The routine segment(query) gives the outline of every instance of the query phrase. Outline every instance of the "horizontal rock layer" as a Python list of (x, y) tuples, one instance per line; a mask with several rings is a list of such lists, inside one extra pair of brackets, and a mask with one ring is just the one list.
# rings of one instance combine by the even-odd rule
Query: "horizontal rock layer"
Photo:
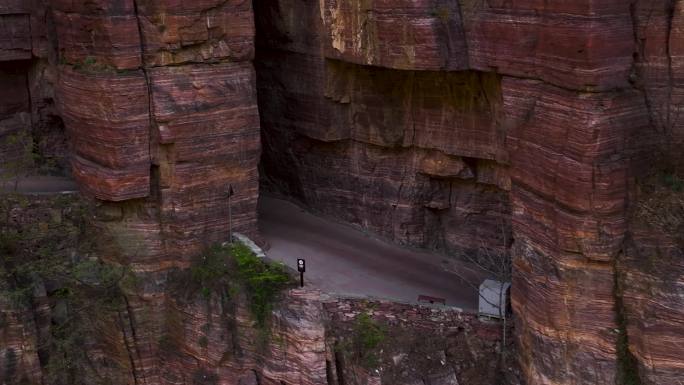
[[(629, 4), (590, 0), (575, 2), (571, 5), (524, 1), (502, 2), (460, 1), (391, 1), (329, 0), (320, 4), (324, 30), (312, 32), (316, 36), (321, 36), (325, 56), (355, 63), (401, 69), (432, 70), (455, 70), (474, 69), (516, 76), (539, 78), (563, 87), (604, 90), (619, 86), (626, 86), (632, 63), (633, 33)], [(284, 14), (290, 2), (280, 3), (280, 13)]]
[(508, 231), (506, 190), (510, 188), (501, 132), (496, 130), (496, 122), (501, 103), (500, 77), (473, 72), (447, 74), (436, 72), (408, 72), (330, 62), (304, 54), (289, 54), (283, 51), (268, 51), (258, 60), (259, 88), (260, 98), (270, 101), (261, 108), (264, 146), (263, 166), (269, 181), (286, 193), (302, 200), (313, 209), (360, 226), (398, 242), (456, 252), (479, 252), (486, 242), (487, 248), (503, 250)]
[(23, 60), (30, 59), (32, 56), (29, 13), (21, 14), (2, 14), (0, 10), (0, 61)]
[[(632, 355), (643, 384), (671, 383), (680, 377), (681, 303), (681, 246), (675, 234), (626, 214), (643, 204), (637, 188), (647, 173), (661, 173), (675, 182), (683, 172), (683, 53), (682, 2), (587, 0), (551, 4), (534, 0), (493, 1), (285, 0), (258, 2), (255, 21), (249, 1), (87, 1), (53, 0), (47, 18), (45, 1), (4, 1), (0, 5), (0, 61), (13, 63), (0, 71), (0, 83), (10, 90), (0, 102), (0, 136), (8, 137), (28, 124), (33, 128), (59, 127), (50, 90), (59, 47), (59, 109), (73, 140), (73, 170), (84, 192), (104, 200), (98, 214), (98, 225), (108, 237), (109, 259), (127, 264), (149, 280), (123, 316), (129, 324), (120, 335), (107, 328), (107, 344), (89, 347), (95, 356), (109, 354), (121, 363), (124, 352), (133, 354), (131, 370), (141, 382), (193, 382), (186, 374), (266, 383), (317, 382), (328, 376), (321, 360), (282, 364), (274, 358), (246, 358), (243, 366), (214, 347), (205, 350), (198, 341), (206, 316), (196, 303), (186, 308), (166, 298), (166, 272), (173, 267), (187, 267), (190, 258), (206, 244), (226, 238), (229, 222), (225, 190), (232, 183), (236, 193), (231, 199), (233, 227), (252, 235), (256, 232), (257, 166), (260, 149), (254, 75), (251, 66), (256, 21), (259, 88), (265, 150), (262, 166), (271, 187), (302, 200), (311, 207), (404, 243), (455, 252), (477, 252), (490, 247), (504, 254), (514, 236), (513, 304), (516, 311), (522, 365), (530, 384), (614, 384)], [(175, 308), (172, 326), (187, 333), (177, 346), (182, 358), (160, 355), (164, 309)], [(13, 315), (7, 344), (26, 347), (27, 372), (35, 371), (32, 337), (16, 337), (35, 327)], [(313, 335), (287, 339), (296, 352), (281, 348), (276, 355), (330, 357)], [(306, 305), (296, 305), (282, 324), (294, 323), (298, 313), (317, 312)], [(226, 327), (211, 326), (211, 340), (226, 337)], [(2, 155), (18, 156), (20, 146), (2, 146)], [(659, 214), (667, 218), (678, 208), (668, 207)], [(257, 379), (253, 369), (270, 373)]]
[(74, 175), (81, 186), (103, 200), (118, 201), (149, 196), (150, 187), (149, 144), (150, 130), (148, 92), (145, 77), (142, 71), (133, 71), (125, 74), (111, 74), (107, 73), (91, 74), (76, 71), (65, 65), (61, 70), (59, 88), (59, 104), (63, 118), (70, 135), (74, 159), (73, 166)]
[[(122, 328), (124, 338), (102, 354), (114, 354), (121, 347), (130, 356), (128, 370), (136, 383), (197, 383), (215, 375), (218, 365), (193, 364), (195, 358), (204, 354), (196, 339), (178, 339), (179, 330), (195, 328), (192, 319), (200, 319), (204, 311), (201, 299), (178, 311), (171, 294), (172, 278), (168, 272), (188, 268), (191, 260), (213, 243), (227, 241), (230, 229), (256, 237), (256, 209), (258, 194), (258, 160), (260, 155), (259, 118), (256, 103), (255, 74), (252, 65), (254, 28), (250, 1), (205, 1), (183, 4), (173, 1), (86, 2), (55, 1), (53, 7), (60, 52), (60, 105), (74, 150), (73, 169), (82, 191), (100, 201), (93, 223), (103, 238), (103, 256), (107, 261), (128, 266), (144, 282), (128, 300)], [(230, 331), (218, 314), (215, 325), (218, 334)], [(227, 193), (232, 186), (235, 195), (228, 199)]]
[[(64, 1), (53, 4), (63, 63), (60, 79), (60, 107), (72, 139), (74, 174), (85, 193), (106, 201), (126, 201), (144, 197), (148, 202), (136, 201), (137, 211), (124, 208), (102, 226), (127, 240), (126, 253), (138, 248), (148, 253), (132, 263), (142, 270), (157, 270), (173, 265), (182, 265), (204, 245), (227, 238), (229, 221), (226, 193), (232, 183), (236, 195), (232, 200), (233, 227), (253, 236), (256, 228), (257, 164), (260, 153), (259, 122), (256, 106), (255, 76), (251, 64), (253, 32), (250, 3), (246, 2), (207, 2), (190, 5), (128, 1), (116, 4), (109, 2), (78, 4)], [(93, 30), (95, 38), (83, 33), (83, 28)], [(160, 258), (166, 261), (156, 268)], [(206, 49), (214, 53), (206, 57)]]
[[(494, 214), (498, 199), (489, 199), (487, 190), (470, 189), (474, 180), (498, 180), (495, 196), (510, 198), (514, 247), (513, 305), (519, 315), (521, 359), (529, 384), (614, 383), (625, 365), (617, 315), (624, 310), (628, 325), (638, 323), (645, 306), (628, 303), (638, 294), (615, 295), (617, 288), (638, 276), (621, 273), (614, 267), (632, 226), (628, 217), (634, 181), (652, 171), (656, 163), (681, 172), (682, 125), (678, 117), (682, 104), (677, 80), (680, 73), (680, 4), (668, 6), (665, 1), (649, 2), (586, 1), (552, 4), (536, 1), (453, 2), (353, 1), (297, 2), (284, 0), (257, 5), (259, 97), (268, 101), (261, 110), (265, 146), (264, 165), (266, 176), (276, 189), (296, 197), (316, 209), (404, 242), (435, 246), (434, 238), (451, 239), (448, 248), (477, 244), (479, 236), (499, 242), (480, 213)], [(668, 358), (677, 349), (648, 350), (640, 328), (629, 326), (630, 350), (636, 356), (643, 382), (667, 383), (673, 370)], [(655, 321), (675, 337), (684, 327), (674, 316)], [(677, 302), (676, 286), (670, 285), (654, 301), (661, 304)], [(478, 70), (484, 72), (439, 73), (425, 70)], [(486, 230), (475, 235), (465, 230), (472, 224)], [(465, 80), (477, 73), (478, 81)], [(463, 213), (470, 221), (458, 220)]]
[(174, 65), (195, 62), (207, 62), (223, 60), (238, 61), (252, 60), (254, 53), (254, 24), (251, 2), (239, 0), (205, 0), (193, 2), (180, 2), (145, 0), (137, 2), (140, 25), (144, 38), (143, 46), (145, 63), (155, 66), (162, 65)]
[(358, 64), (379, 66), (397, 69), (428, 70), (462, 70), (468, 68), (468, 50), (458, 1), (382, 1), (370, 2), (354, 0), (324, 0), (322, 4), (321, 14), (325, 27), (323, 34), (326, 42), (325, 53), (327, 57)]

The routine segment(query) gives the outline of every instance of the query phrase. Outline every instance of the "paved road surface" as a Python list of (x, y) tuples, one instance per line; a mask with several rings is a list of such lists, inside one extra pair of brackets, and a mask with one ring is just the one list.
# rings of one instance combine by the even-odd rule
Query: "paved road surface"
[[(292, 203), (262, 195), (259, 207), (260, 229), (269, 246), (266, 254), (272, 259), (282, 261), (294, 268), (297, 258), (304, 257), (307, 261), (306, 280), (327, 292), (355, 296), (371, 296), (415, 303), (419, 294), (446, 299), (446, 304), (469, 310), (477, 309), (477, 293), (472, 286), (463, 282), (460, 277), (467, 277), (474, 285), (482, 281), (482, 276), (464, 264), (450, 262), (449, 267), (459, 266), (460, 271), (458, 275), (446, 271), (445, 258), (428, 253), (407, 249), (376, 239), (345, 225), (335, 223), (310, 214)], [(16, 192), (23, 193), (46, 194), (73, 192), (77, 190), (76, 184), (68, 178), (47, 176), (33, 176), (19, 181)], [(0, 191), (14, 191), (14, 183), (0, 183)]]
[(19, 179), (15, 189), (15, 184), (14, 180), (2, 181), (0, 183), (0, 192), (14, 192), (26, 194), (47, 194), (77, 192), (77, 185), (73, 180), (65, 177), (51, 176), (31, 176), (29, 177)]
[[(368, 295), (408, 302), (416, 302), (418, 295), (427, 295), (446, 299), (446, 304), (469, 310), (477, 309), (477, 293), (472, 287), (461, 280), (457, 274), (446, 272), (444, 257), (404, 248), (378, 240), (348, 226), (331, 222), (310, 214), (292, 203), (264, 195), (260, 198), (259, 221), (261, 234), (268, 243), (266, 253), (269, 258), (281, 261), (294, 268), (298, 257), (306, 259), (306, 280), (313, 283), (324, 291), (340, 294), (356, 296)], [(479, 283), (482, 277), (461, 263), (460, 275), (468, 278), (475, 284)]]

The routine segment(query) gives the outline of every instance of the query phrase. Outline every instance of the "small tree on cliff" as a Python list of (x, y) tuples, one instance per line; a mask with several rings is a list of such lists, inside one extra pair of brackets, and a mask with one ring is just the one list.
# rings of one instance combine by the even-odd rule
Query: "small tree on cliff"
[[(482, 241), (477, 253), (473, 254), (464, 253), (463, 258), (483, 274), (503, 284), (511, 281), (512, 273), (512, 265), (510, 253), (511, 239), (509, 231), (503, 218), (500, 217), (498, 226), (501, 235), (500, 236), (501, 247), (497, 249), (488, 246)], [(454, 274), (478, 293), (478, 297), (483, 301), (494, 307), (498, 308), (499, 316), (501, 320), (502, 334), (502, 342), (500, 352), (500, 361), (501, 367), (503, 370), (506, 360), (507, 353), (506, 348), (508, 341), (508, 303), (506, 293), (501, 293), (499, 304), (492, 303), (489, 299), (482, 295), (478, 284), (472, 282), (472, 278), (467, 277), (459, 267), (455, 267), (450, 264), (445, 269)]]

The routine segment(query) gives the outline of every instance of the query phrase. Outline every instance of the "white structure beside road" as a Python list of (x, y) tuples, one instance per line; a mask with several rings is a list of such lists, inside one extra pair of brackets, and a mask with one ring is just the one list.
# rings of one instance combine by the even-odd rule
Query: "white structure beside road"
[(503, 283), (495, 280), (487, 279), (479, 286), (479, 302), (478, 313), (481, 317), (500, 318), (504, 315), (507, 310), (508, 302), (510, 291), (509, 291), (511, 284), (507, 282)]

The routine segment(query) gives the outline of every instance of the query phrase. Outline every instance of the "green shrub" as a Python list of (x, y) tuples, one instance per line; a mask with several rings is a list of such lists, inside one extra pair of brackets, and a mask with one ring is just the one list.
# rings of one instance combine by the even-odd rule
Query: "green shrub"
[(250, 302), (250, 309), (258, 324), (261, 327), (265, 326), (267, 318), (271, 311), (276, 299), (280, 292), (288, 286), (292, 281), (291, 277), (287, 273), (284, 266), (280, 263), (274, 264), (267, 264), (251, 252), (252, 251), (243, 244), (237, 243), (232, 246), (231, 251), (233, 258), (235, 259), (237, 271), (237, 279), (244, 288), (247, 296)]
[(355, 319), (352, 330), (352, 349), (357, 355), (361, 365), (369, 369), (378, 367), (380, 364), (380, 358), (377, 351), (381, 345), (386, 339), (386, 331), (384, 327), (372, 319), (368, 313), (361, 313)]
[[(89, 384), (104, 384), (108, 381), (94, 381), (99, 376), (96, 366), (107, 365), (111, 369), (115, 363), (94, 361), (83, 346), (102, 342), (101, 326), (119, 316), (126, 308), (126, 287), (134, 282), (133, 275), (128, 269), (96, 259), (97, 251), (91, 247), (91, 233), (81, 224), (87, 220), (90, 211), (79, 201), (65, 197), (35, 200), (7, 194), (0, 202), (0, 297), (6, 298), (18, 309), (26, 309), (34, 300), (35, 288), (43, 288), (50, 300), (52, 318), (49, 328), (38, 337), (38, 349), (45, 355), (44, 368), (45, 383), (56, 385), (81, 385), (87, 380)], [(9, 213), (18, 208), (27, 208), (26, 221), (8, 221)], [(47, 215), (43, 218), (28, 219), (29, 215), (43, 209), (44, 205), (51, 210), (59, 212), (58, 216)]]
[(672, 173), (662, 173), (661, 176), (661, 180), (663, 184), (675, 192), (680, 192), (684, 191), (684, 181), (676, 175)]
[(96, 58), (91, 56), (87, 56), (81, 61), (76, 61), (72, 63), (74, 70), (75, 70), (87, 73), (99, 73), (106, 72), (110, 73), (117, 72), (127, 72), (125, 71), (119, 71), (112, 65), (98, 62)]
[(236, 243), (227, 246), (215, 245), (207, 250), (198, 258), (194, 262), (190, 269), (190, 276), (194, 285), (199, 288), (201, 295), (208, 299), (214, 293), (220, 293), (233, 297), (243, 291), (249, 302), (249, 310), (260, 328), (265, 327), (270, 313), (281, 291), (291, 284), (292, 280), (282, 263), (269, 264), (258, 257), (246, 246), (240, 243)]
[(215, 245), (204, 252), (192, 265), (190, 269), (190, 276), (194, 284), (200, 286), (200, 291), (203, 297), (209, 298), (211, 293), (224, 286), (227, 278), (230, 273), (229, 260), (225, 248), (219, 245)]

